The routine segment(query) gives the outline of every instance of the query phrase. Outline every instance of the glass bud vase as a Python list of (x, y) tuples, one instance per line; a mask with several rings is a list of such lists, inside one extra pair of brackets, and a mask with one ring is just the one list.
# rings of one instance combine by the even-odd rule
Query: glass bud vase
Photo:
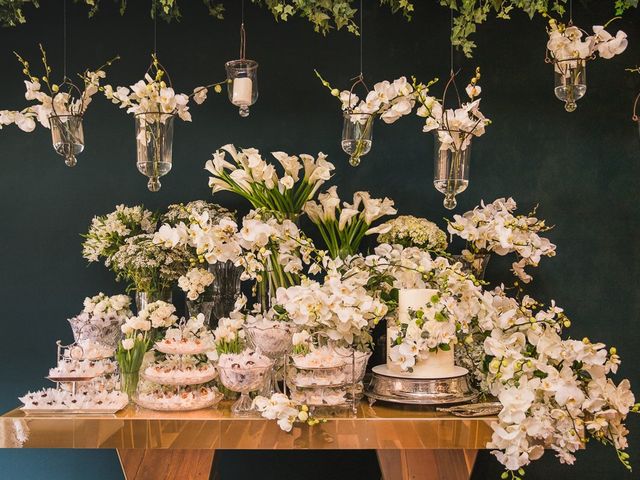
[(214, 276), (214, 281), (210, 287), (213, 304), (211, 316), (211, 322), (217, 323), (220, 318), (227, 317), (234, 308), (235, 303), (241, 292), (241, 280), (242, 268), (235, 266), (231, 260), (226, 262), (219, 262), (209, 265), (209, 270)]
[(554, 62), (554, 72), (555, 86), (554, 91), (557, 98), (565, 103), (565, 111), (570, 112), (576, 111), (577, 106), (576, 101), (582, 98), (585, 94), (587, 89), (586, 76), (586, 60), (577, 58)]
[(130, 372), (120, 371), (120, 390), (128, 395), (130, 404), (133, 402), (133, 398), (136, 392), (139, 381), (139, 371), (134, 371)]
[(227, 87), (229, 100), (234, 105), (239, 107), (239, 115), (246, 118), (250, 114), (249, 107), (257, 101), (258, 95), (258, 80), (257, 76), (258, 64), (255, 60), (241, 59), (227, 62), (225, 65), (227, 76)]
[(172, 294), (170, 290), (166, 291), (160, 292), (154, 292), (136, 291), (135, 295), (135, 299), (137, 311), (139, 313), (144, 309), (151, 303), (161, 300), (171, 304), (172, 300)]
[(448, 148), (442, 149), (442, 144), (439, 139), (438, 133), (436, 131), (434, 145), (434, 185), (437, 190), (445, 195), (443, 204), (445, 208), (450, 210), (455, 208), (457, 204), (456, 195), (466, 190), (469, 182), (469, 174), (471, 143), (469, 142), (464, 150), (455, 148), (452, 150)]
[(80, 154), (84, 149), (83, 117), (80, 115), (53, 115), (49, 117), (49, 122), (52, 138), (52, 143), (54, 148), (57, 153), (65, 158), (65, 164), (70, 167), (74, 167), (77, 163), (76, 155)]
[(372, 144), (372, 131), (374, 116), (367, 113), (359, 113), (345, 112), (343, 125), (341, 146), (344, 152), (350, 155), (349, 163), (353, 166), (358, 166), (361, 161), (361, 157), (365, 155), (370, 151)]
[(137, 168), (141, 173), (149, 178), (147, 186), (150, 191), (156, 192), (161, 188), (160, 177), (167, 174), (172, 168), (173, 127), (175, 115), (169, 113), (152, 112), (148, 113), (142, 113), (135, 116), (136, 141), (137, 145)]

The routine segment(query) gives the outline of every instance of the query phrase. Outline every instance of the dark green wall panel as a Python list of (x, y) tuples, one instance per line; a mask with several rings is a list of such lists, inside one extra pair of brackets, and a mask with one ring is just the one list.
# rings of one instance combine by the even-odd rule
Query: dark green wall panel
[[(446, 215), (440, 196), (431, 185), (433, 139), (420, 132), (420, 119), (410, 117), (389, 126), (376, 124), (373, 149), (357, 170), (348, 166), (339, 146), (341, 123), (338, 106), (312, 75), (316, 67), (334, 84), (344, 87), (357, 71), (357, 40), (343, 31), (323, 38), (301, 20), (276, 25), (266, 11), (248, 8), (248, 55), (260, 61), (260, 97), (249, 118), (241, 119), (224, 95), (211, 97), (204, 106), (192, 108), (194, 124), (177, 123), (173, 167), (158, 195), (146, 192), (146, 181), (135, 169), (133, 120), (100, 98), (91, 105), (85, 123), (87, 147), (75, 169), (68, 169), (51, 150), (48, 130), (25, 134), (10, 126), (0, 132), (1, 291), (0, 410), (14, 408), (17, 395), (46, 384), (42, 377), (55, 359), (54, 340), (71, 338), (64, 319), (78, 312), (84, 296), (101, 291), (114, 294), (122, 289), (101, 266), (87, 267), (81, 258), (81, 234), (94, 214), (110, 211), (116, 203), (141, 203), (156, 209), (173, 202), (209, 197), (204, 163), (214, 149), (226, 143), (295, 153), (324, 151), (338, 166), (335, 179), (344, 197), (361, 188), (394, 198), (400, 211), (439, 220)], [(544, 260), (531, 288), (542, 299), (556, 298), (574, 321), (569, 333), (578, 339), (586, 336), (617, 346), (623, 360), (621, 371), (640, 390), (639, 318), (640, 310), (640, 216), (638, 208), (640, 143), (629, 112), (640, 78), (623, 71), (640, 59), (639, 13), (632, 12), (618, 25), (629, 34), (630, 48), (622, 56), (588, 65), (588, 92), (575, 113), (567, 114), (553, 96), (552, 68), (543, 62), (546, 37), (541, 19), (530, 22), (517, 12), (512, 23), (492, 21), (475, 36), (479, 47), (472, 62), (458, 57), (468, 75), (476, 65), (482, 66), (483, 112), (495, 122), (474, 145), (470, 188), (459, 197), (459, 213), (486, 199), (512, 195), (525, 210), (540, 201), (540, 214), (557, 227), (549, 234), (558, 247), (558, 257)], [(368, 5), (365, 17), (365, 71), (370, 82), (414, 74), (425, 80), (448, 75), (447, 11), (418, 0), (415, 20), (410, 24)], [(222, 78), (224, 62), (237, 56), (239, 8), (228, 1), (228, 21), (220, 23), (205, 17), (201, 4), (185, 5), (182, 24), (158, 24), (158, 51), (179, 92)], [(71, 7), (71, 71), (97, 64), (119, 52), (124, 58), (110, 71), (112, 84), (127, 85), (138, 79), (146, 69), (153, 30), (145, 2), (130, 2), (130, 12), (121, 20), (113, 2), (103, 2), (103, 10), (91, 21), (80, 6)], [(376, 478), (374, 454), (245, 453), (229, 452), (218, 459), (222, 478), (299, 479), (310, 471), (336, 471), (327, 478)], [(0, 30), (0, 108), (16, 109), (25, 106), (20, 68), (10, 52), (17, 49), (36, 63), (38, 41), (47, 45), (53, 66), (61, 64), (61, 15), (53, 8), (61, 2), (46, 2), (25, 27)], [(1, 479), (107, 479), (120, 478), (114, 452), (66, 451), (0, 451)], [(526, 478), (630, 479), (611, 451), (592, 446), (572, 468), (558, 465), (551, 455), (531, 467)], [(591, 2), (591, 10), (576, 3), (575, 22), (587, 26), (610, 18), (609, 2)], [(495, 478), (499, 469), (490, 454), (482, 454), (474, 479)], [(640, 421), (629, 419), (632, 460), (640, 456)], [(505, 262), (492, 261), (487, 277), (499, 281)], [(232, 207), (246, 207), (236, 199), (222, 193), (216, 200)]]

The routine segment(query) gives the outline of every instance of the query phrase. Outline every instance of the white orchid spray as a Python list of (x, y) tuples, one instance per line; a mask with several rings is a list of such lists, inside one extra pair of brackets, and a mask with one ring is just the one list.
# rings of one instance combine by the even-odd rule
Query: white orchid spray
[(523, 467), (542, 456), (546, 450), (553, 450), (561, 463), (574, 464), (575, 453), (591, 439), (614, 447), (621, 462), (630, 470), (629, 454), (624, 451), (627, 447), (625, 420), (629, 412), (638, 412), (640, 405), (636, 403), (629, 382), (625, 379), (616, 384), (609, 376), (617, 372), (620, 359), (615, 348), (606, 349), (604, 344), (591, 342), (587, 337), (582, 340), (565, 340), (559, 335), (572, 324), (562, 310), (553, 301), (548, 307), (525, 295), (520, 301), (507, 296), (501, 287), (492, 293), (495, 314), (487, 318), (490, 322), (474, 322), (473, 330), (481, 333), (460, 339), (466, 346), (481, 345), (481, 354), (474, 362), (483, 390), (497, 397), (503, 406), (497, 421), (492, 424), (493, 434), (491, 442), (487, 446), (507, 470), (503, 478), (520, 479), (524, 472)]
[(565, 69), (575, 67), (582, 60), (594, 58), (596, 54), (601, 58), (609, 59), (624, 52), (628, 45), (627, 34), (619, 29), (615, 36), (611, 35), (606, 29), (610, 22), (605, 25), (596, 25), (592, 27), (593, 34), (589, 35), (582, 29), (571, 24), (565, 25), (550, 17), (547, 31), (549, 38), (547, 45), (547, 49), (555, 65), (556, 71), (561, 72)]
[[(208, 181), (213, 194), (220, 191), (230, 191), (239, 195), (248, 200), (255, 209), (264, 209), (275, 213), (284, 218), (296, 219), (301, 212), (305, 203), (314, 197), (322, 185), (331, 178), (332, 172), (335, 168), (333, 164), (326, 160), (326, 156), (321, 151), (316, 158), (308, 154), (292, 155), (282, 152), (271, 152), (282, 168), (284, 174), (280, 175), (275, 165), (264, 160), (256, 148), (237, 149), (229, 143), (213, 154), (213, 158), (206, 162), (205, 169), (212, 174)], [(227, 159), (227, 153), (231, 158)]]
[(86, 239), (83, 243), (83, 257), (90, 262), (96, 262), (103, 258), (105, 266), (111, 267), (112, 257), (125, 242), (129, 238), (144, 233), (149, 234), (155, 231), (157, 219), (155, 214), (141, 206), (129, 207), (121, 204), (117, 206), (114, 211), (108, 214), (94, 217), (87, 233), (82, 236)]
[(307, 405), (301, 404), (291, 399), (287, 395), (280, 393), (275, 393), (269, 398), (262, 396), (258, 396), (254, 398), (253, 403), (254, 408), (265, 418), (271, 420), (276, 420), (279, 427), (285, 432), (289, 432), (293, 429), (293, 425), (298, 422), (305, 423), (310, 426), (327, 421), (313, 416)]
[(320, 332), (334, 342), (338, 346), (355, 348), (360, 351), (367, 351), (372, 341), (371, 333), (374, 327), (387, 313), (387, 306), (378, 298), (371, 295), (367, 289), (369, 277), (365, 271), (342, 273), (341, 264), (340, 260), (328, 269), (323, 283), (304, 278), (301, 284), (277, 290), (272, 309), (275, 319), (289, 321), (305, 331), (295, 336), (294, 344), (298, 345), (309, 340), (310, 336)]
[(356, 254), (365, 235), (386, 232), (390, 227), (384, 226), (371, 228), (372, 224), (381, 217), (389, 215), (394, 215), (398, 212), (394, 207), (394, 201), (388, 198), (378, 199), (372, 198), (368, 192), (360, 191), (354, 193), (352, 203), (341, 202), (337, 192), (337, 187), (333, 186), (318, 196), (318, 202), (310, 201), (305, 204), (304, 209), (309, 218), (318, 228), (320, 232), (332, 258), (344, 257)]
[[(189, 102), (192, 97), (196, 104), (201, 104), (206, 100), (208, 88), (214, 87), (215, 93), (220, 93), (222, 90), (220, 85), (225, 82), (195, 88), (193, 93), (189, 94), (175, 92), (166, 71), (153, 53), (150, 67), (144, 78), (129, 87), (120, 86), (115, 88), (110, 85), (106, 85), (101, 89), (108, 100), (117, 105), (122, 109), (126, 108), (127, 113), (135, 115), (153, 114), (149, 117), (148, 124), (157, 121), (164, 123), (169, 116), (177, 115), (182, 121), (191, 121), (192, 119), (189, 109)], [(159, 120), (153, 120), (154, 116)]]
[(25, 84), (26, 88), (25, 99), (36, 103), (20, 111), (0, 110), (0, 127), (13, 124), (25, 132), (32, 132), (36, 126), (36, 119), (44, 128), (51, 129), (51, 116), (63, 118), (70, 116), (83, 116), (94, 96), (100, 89), (100, 83), (106, 76), (105, 69), (120, 57), (116, 57), (95, 70), (87, 70), (78, 75), (83, 85), (82, 91), (67, 76), (60, 82), (54, 82), (52, 69), (48, 62), (46, 50), (39, 44), (42, 64), (44, 71), (42, 75), (37, 75), (32, 72), (30, 63), (17, 53), (15, 54), (23, 68), (23, 72), (26, 77)]
[(447, 108), (435, 97), (428, 95), (428, 89), (416, 83), (417, 99), (421, 105), (417, 110), (417, 115), (426, 119), (423, 128), (423, 132), (429, 132), (436, 131), (441, 150), (449, 150), (453, 152), (462, 152), (470, 146), (472, 138), (482, 136), (485, 132), (485, 127), (491, 123), (479, 110), (481, 88), (478, 84), (480, 77), (479, 67), (465, 90), (471, 102), (463, 103), (457, 108)]
[(527, 266), (537, 266), (543, 256), (550, 257), (554, 256), (556, 252), (556, 246), (548, 239), (538, 235), (551, 229), (544, 221), (535, 217), (536, 209), (528, 215), (513, 215), (517, 207), (516, 202), (511, 198), (506, 199), (500, 198), (489, 204), (484, 203), (463, 215), (454, 215), (454, 220), (448, 222), (448, 233), (458, 236), (467, 241), (467, 247), (462, 253), (463, 258), (471, 264), (477, 256), (489, 253), (495, 253), (501, 256), (515, 253), (518, 260), (512, 264), (512, 272), (524, 283), (530, 282), (533, 278), (523, 269)]

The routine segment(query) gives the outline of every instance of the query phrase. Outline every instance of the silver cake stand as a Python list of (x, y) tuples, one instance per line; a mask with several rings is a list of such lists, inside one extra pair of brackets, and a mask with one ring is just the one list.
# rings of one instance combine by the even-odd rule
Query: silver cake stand
[(420, 378), (388, 369), (386, 365), (380, 365), (373, 368), (372, 378), (365, 392), (371, 404), (378, 400), (397, 403), (419, 405), (439, 405), (456, 404), (472, 402), (479, 396), (479, 392), (472, 389), (468, 381), (468, 370), (461, 367), (455, 367), (450, 376), (443, 378)]

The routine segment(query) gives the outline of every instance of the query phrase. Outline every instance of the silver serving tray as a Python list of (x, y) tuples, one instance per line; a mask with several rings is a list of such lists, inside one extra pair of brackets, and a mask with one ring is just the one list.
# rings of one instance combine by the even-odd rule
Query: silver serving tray
[(27, 416), (47, 416), (70, 415), (109, 415), (114, 414), (126, 407), (119, 408), (97, 409), (73, 409), (69, 408), (65, 409), (44, 409), (20, 407), (21, 409)]
[(470, 387), (466, 374), (449, 378), (425, 379), (388, 376), (374, 372), (365, 392), (371, 401), (377, 400), (396, 403), (419, 405), (442, 405), (473, 402), (480, 394)]

